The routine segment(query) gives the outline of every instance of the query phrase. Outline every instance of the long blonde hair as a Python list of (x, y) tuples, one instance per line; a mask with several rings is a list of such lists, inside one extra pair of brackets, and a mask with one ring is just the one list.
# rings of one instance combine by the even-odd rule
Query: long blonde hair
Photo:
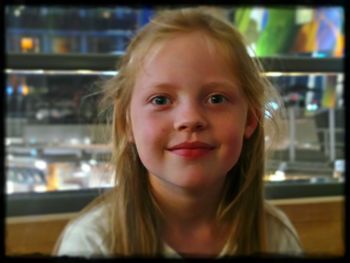
[[(264, 128), (266, 121), (274, 123), (275, 112), (269, 108), (269, 100), (273, 100), (278, 103), (278, 95), (265, 77), (262, 76), (262, 69), (259, 63), (249, 56), (245, 43), (241, 35), (230, 23), (211, 15), (200, 8), (187, 8), (159, 12), (151, 22), (140, 30), (132, 40), (118, 66), (118, 74), (106, 82), (103, 88), (104, 92), (103, 105), (109, 105), (111, 114), (113, 154), (112, 161), (115, 166), (115, 179), (116, 185), (105, 199), (111, 204), (109, 212), (110, 235), (108, 244), (112, 255), (123, 256), (137, 255), (148, 256), (161, 255), (163, 248), (163, 242), (160, 237), (160, 228), (162, 220), (161, 212), (154, 199), (151, 192), (146, 169), (140, 160), (135, 147), (128, 139), (130, 133), (129, 116), (129, 106), (135, 78), (149, 49), (155, 44), (179, 33), (199, 31), (203, 32), (220, 46), (225, 55), (233, 63), (238, 65), (239, 72), (234, 73), (239, 77), (250, 110), (259, 120), (258, 126), (250, 138), (244, 140), (242, 152), (236, 165), (231, 169), (226, 177), (225, 187), (220, 204), (217, 210), (218, 220), (232, 225), (228, 248), (229, 253), (245, 255), (253, 253), (266, 251), (267, 238), (265, 233), (264, 196), (263, 178), (265, 169), (265, 135)], [(270, 113), (265, 115), (266, 110)]]

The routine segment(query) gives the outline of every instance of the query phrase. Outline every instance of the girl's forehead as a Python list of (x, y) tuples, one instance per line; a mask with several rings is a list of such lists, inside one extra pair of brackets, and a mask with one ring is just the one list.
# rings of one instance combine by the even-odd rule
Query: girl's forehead
[(142, 66), (154, 60), (160, 54), (165, 50), (168, 52), (193, 48), (194, 51), (199, 51), (203, 52), (203, 56), (207, 56), (212, 57), (217, 59), (221, 59), (230, 66), (233, 66), (235, 63), (232, 58), (233, 58), (232, 53), (228, 50), (227, 45), (211, 36), (207, 32), (196, 30), (198, 31), (175, 33), (171, 34), (163, 38), (155, 40), (149, 44), (148, 49), (144, 53), (141, 59), (137, 61), (141, 62)]
[[(191, 76), (191, 81), (200, 83), (210, 82), (226, 79), (233, 82), (236, 86), (240, 86), (241, 81), (239, 75), (236, 70), (232, 66), (232, 62), (228, 62), (228, 57), (223, 54), (221, 45), (211, 37), (204, 34), (175, 34), (163, 39), (159, 42), (150, 45), (147, 53), (138, 66), (135, 77), (135, 83), (134, 87), (139, 85), (143, 86), (147, 82), (155, 83), (172, 81), (177, 82), (186, 78), (186, 76)], [(179, 49), (175, 50), (177, 46)]]

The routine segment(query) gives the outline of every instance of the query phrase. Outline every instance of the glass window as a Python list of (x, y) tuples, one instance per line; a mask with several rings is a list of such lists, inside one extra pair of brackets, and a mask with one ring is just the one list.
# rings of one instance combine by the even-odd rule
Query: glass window
[[(283, 99), (286, 109), (286, 113), (283, 120), (287, 135), (282, 143), (274, 146), (272, 155), (267, 167), (273, 171), (266, 176), (267, 182), (279, 182), (283, 181), (298, 182), (305, 182), (344, 181), (343, 174), (336, 172), (335, 163), (344, 163), (344, 140), (345, 138), (343, 92), (344, 85), (343, 80), (343, 74), (332, 73), (322, 74), (318, 73), (314, 74), (299, 74), (295, 75), (286, 73), (278, 77), (274, 76), (269, 77), (274, 86), (277, 87)], [(270, 138), (266, 138), (268, 144)]]
[[(91, 54), (112, 55), (101, 65), (111, 65), (116, 57), (122, 55), (129, 40), (138, 29), (148, 22), (160, 7), (150, 8), (109, 7), (101, 8), (88, 8), (47, 6), (7, 6), (5, 19), (6, 33), (6, 53), (10, 58), (14, 55), (46, 55), (54, 57), (66, 55), (64, 66), (48, 70), (44, 64), (37, 69), (31, 69), (29, 63), (12, 67), (6, 66), (6, 173), (8, 194), (88, 189), (113, 185), (112, 169), (109, 165), (110, 150), (108, 132), (104, 133), (105, 126), (98, 122), (97, 102), (99, 98), (96, 81), (113, 76), (107, 67), (98, 71), (82, 72), (80, 65), (73, 69), (69, 67), (72, 53), (82, 54), (87, 60)], [(344, 126), (343, 73), (340, 68), (321, 70), (316, 67), (310, 69), (310, 64), (326, 68), (329, 63), (309, 63), (314, 59), (327, 58), (341, 64), (344, 51), (344, 17), (342, 8), (333, 7), (311, 8), (261, 8), (209, 7), (212, 11), (228, 19), (244, 34), (251, 49), (261, 58), (272, 57), (276, 66), (267, 69), (267, 75), (281, 93), (288, 110), (284, 118), (287, 135), (284, 143), (273, 149), (272, 157), (267, 165), (270, 172), (264, 177), (268, 184), (342, 182), (344, 171)], [(296, 57), (311, 59), (301, 65), (287, 59)]]
[(55, 7), (25, 6), (8, 6), (6, 9), (6, 46), (7, 52), (22, 53), (115, 53), (123, 51), (129, 39), (137, 28), (144, 23), (145, 11), (126, 7), (104, 8)]
[[(8, 53), (123, 53), (128, 42), (138, 28), (142, 27), (160, 9), (165, 7), (143, 8), (116, 7), (96, 8), (62, 7), (58, 6), (47, 7), (40, 6), (7, 6), (5, 22), (6, 30), (6, 49)], [(342, 7), (285, 7), (272, 7), (268, 8), (262, 7), (207, 7), (213, 12), (227, 19), (235, 25), (240, 32), (244, 34), (250, 47), (259, 56), (298, 55), (316, 57), (342, 57), (344, 53), (344, 13)]]
[(68, 73), (64, 72), (54, 71), (48, 74), (36, 74), (18, 70), (7, 74), (7, 89), (6, 104), (7, 108), (6, 125), (6, 156), (7, 178), (7, 193), (28, 192), (37, 192), (110, 186), (112, 182), (111, 172), (108, 165), (110, 150), (106, 142), (102, 140), (101, 134), (96, 134), (103, 124), (98, 124), (98, 117), (97, 106), (100, 95), (94, 84), (108, 77), (100, 73), (93, 73), (81, 75), (73, 72)]

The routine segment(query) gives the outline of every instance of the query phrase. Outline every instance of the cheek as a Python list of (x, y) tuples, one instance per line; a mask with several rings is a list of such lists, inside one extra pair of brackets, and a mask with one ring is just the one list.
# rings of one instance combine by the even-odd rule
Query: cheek
[(168, 132), (166, 128), (160, 121), (145, 114), (141, 114), (132, 118), (132, 130), (135, 144), (139, 154), (140, 158), (144, 164), (148, 163), (151, 159), (150, 156), (154, 157), (159, 155), (165, 146)]
[(162, 134), (166, 134), (166, 128), (161, 124), (163, 123), (158, 120), (149, 116), (140, 114), (135, 118), (133, 120), (133, 126), (132, 124), (133, 131), (136, 141), (136, 143), (148, 142), (149, 143), (156, 141), (154, 140), (159, 140), (159, 137), (163, 136), (162, 135)]
[(227, 168), (231, 169), (236, 163), (238, 160), (240, 156), (242, 149), (244, 137), (244, 128), (235, 126), (231, 126), (227, 125), (229, 126), (223, 127), (220, 130), (220, 134), (218, 134), (219, 141), (220, 139), (224, 146), (223, 156), (224, 160), (226, 163)]
[(238, 159), (242, 149), (243, 141), (243, 135), (239, 134), (240, 135), (234, 135), (230, 134), (232, 135), (228, 138), (227, 144), (228, 150), (227, 150), (229, 155), (231, 155), (233, 159)]

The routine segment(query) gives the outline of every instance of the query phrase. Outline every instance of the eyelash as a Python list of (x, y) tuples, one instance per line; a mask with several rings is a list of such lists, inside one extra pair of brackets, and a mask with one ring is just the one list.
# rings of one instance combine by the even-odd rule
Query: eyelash
[[(227, 97), (221, 94), (211, 94), (208, 98), (208, 102), (212, 104), (220, 104), (224, 102), (227, 102), (228, 101)], [(221, 100), (219, 103), (214, 103), (211, 101), (210, 100), (215, 97), (218, 97), (219, 96)]]
[[(163, 106), (168, 104), (171, 103), (170, 99), (166, 96), (162, 95), (158, 95), (153, 97), (150, 99), (150, 102), (154, 105)], [(156, 103), (157, 98), (159, 101), (159, 99), (163, 99), (167, 100), (167, 103), (164, 104), (160, 103), (162, 104)]]
[[(172, 103), (171, 99), (165, 95), (159, 95), (155, 96), (150, 99), (150, 103), (157, 106), (163, 106), (168, 105)], [(228, 99), (225, 95), (219, 94), (212, 94), (207, 98), (206, 102), (207, 102), (211, 104), (221, 104), (228, 101)], [(216, 103), (210, 100), (213, 98), (217, 97), (215, 98), (219, 97), (220, 99), (220, 101)], [(159, 103), (160, 102), (159, 100), (163, 100), (163, 102)], [(158, 103), (157, 101), (158, 100)]]

